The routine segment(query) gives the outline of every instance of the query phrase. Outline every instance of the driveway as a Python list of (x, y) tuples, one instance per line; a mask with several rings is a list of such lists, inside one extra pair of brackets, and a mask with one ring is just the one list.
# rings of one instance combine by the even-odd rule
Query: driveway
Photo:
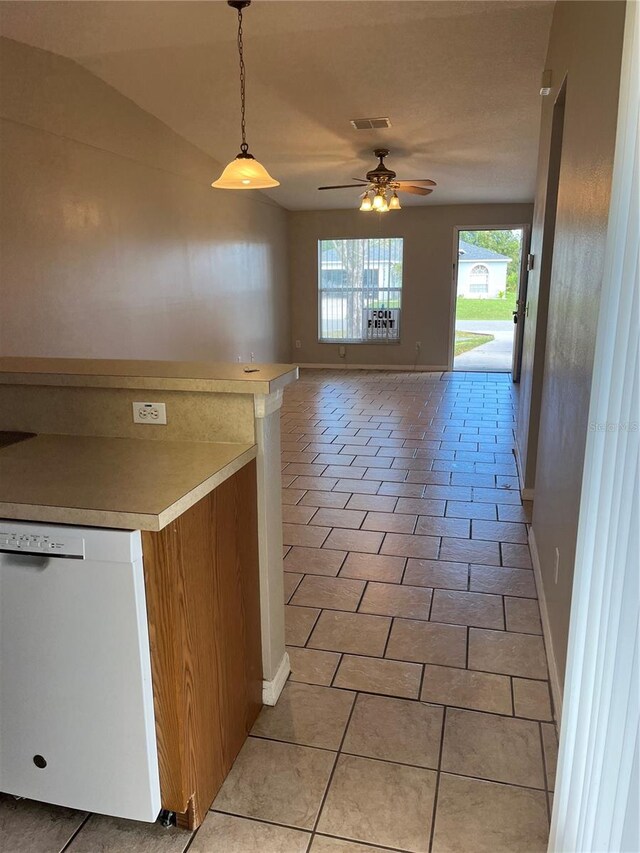
[(456, 330), (480, 333), (486, 333), (494, 335), (494, 340), (455, 357), (454, 362), (454, 370), (484, 371), (510, 371), (512, 367), (512, 360), (514, 329), (513, 321), (476, 321), (465, 320), (456, 322)]

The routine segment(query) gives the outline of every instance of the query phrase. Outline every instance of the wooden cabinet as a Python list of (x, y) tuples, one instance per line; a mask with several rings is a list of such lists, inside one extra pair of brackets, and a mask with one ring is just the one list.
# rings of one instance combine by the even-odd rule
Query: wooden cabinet
[(177, 812), (179, 825), (193, 829), (201, 824), (260, 710), (262, 689), (256, 484), (256, 463), (252, 461), (160, 532), (146, 532), (142, 534), (161, 788), (162, 808)]

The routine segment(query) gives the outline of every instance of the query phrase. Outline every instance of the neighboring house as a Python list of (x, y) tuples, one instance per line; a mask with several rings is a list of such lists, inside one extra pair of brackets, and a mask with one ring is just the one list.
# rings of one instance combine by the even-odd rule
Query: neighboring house
[(460, 240), (459, 249), (457, 295), (469, 298), (495, 298), (506, 293), (507, 270), (510, 258), (492, 250), (477, 246)]

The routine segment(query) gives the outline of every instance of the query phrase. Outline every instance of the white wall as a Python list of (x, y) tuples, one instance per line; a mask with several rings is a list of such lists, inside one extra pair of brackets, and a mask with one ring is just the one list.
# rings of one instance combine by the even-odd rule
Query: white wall
[(222, 167), (149, 114), (72, 61), (7, 39), (0, 39), (0, 158), (0, 353), (7, 355), (146, 358), (197, 360), (248, 360), (252, 351), (257, 361), (287, 361), (289, 357), (289, 299), (287, 279), (287, 224), (285, 211), (261, 193), (214, 190), (209, 186)]

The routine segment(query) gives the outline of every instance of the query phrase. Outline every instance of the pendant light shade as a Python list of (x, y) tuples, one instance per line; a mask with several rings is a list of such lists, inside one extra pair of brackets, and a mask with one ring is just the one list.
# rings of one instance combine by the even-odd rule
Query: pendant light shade
[(251, 0), (227, 0), (229, 6), (237, 10), (238, 16), (238, 30), (237, 41), (240, 71), (241, 129), (241, 137), (242, 141), (239, 154), (226, 166), (218, 179), (210, 185), (215, 188), (226, 189), (263, 189), (279, 186), (279, 182), (270, 176), (265, 167), (250, 154), (246, 140), (246, 123), (245, 119), (246, 103), (245, 87), (246, 79), (243, 45), (243, 31), (242, 27), (243, 9), (250, 5)]
[(372, 202), (370, 197), (368, 193), (364, 193), (360, 207), (360, 211), (368, 211), (372, 209)]
[(241, 151), (236, 158), (225, 167), (220, 177), (212, 183), (212, 187), (223, 189), (262, 189), (279, 186), (279, 182), (271, 177), (263, 165), (249, 154)]
[(389, 210), (400, 210), (401, 206), (399, 198), (396, 191), (394, 191), (393, 195), (389, 203)]

